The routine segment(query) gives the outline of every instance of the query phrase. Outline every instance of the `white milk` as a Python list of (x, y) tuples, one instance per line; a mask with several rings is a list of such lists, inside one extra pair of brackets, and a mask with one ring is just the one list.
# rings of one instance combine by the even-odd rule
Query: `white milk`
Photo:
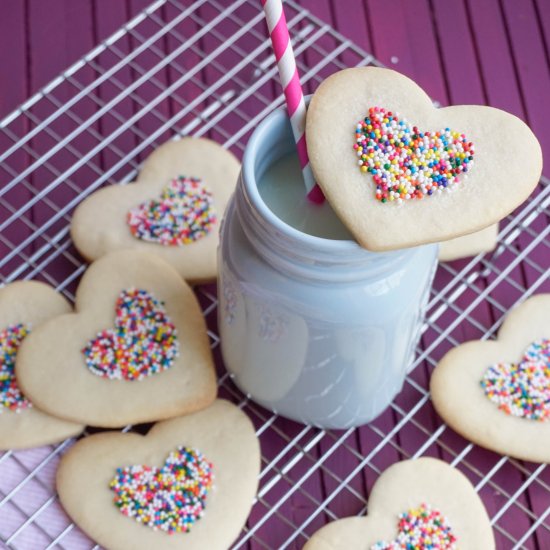
[(353, 237), (336, 215), (327, 201), (320, 205), (313, 203), (307, 199), (297, 154), (292, 153), (286, 155), (275, 161), (261, 178), (258, 184), (258, 189), (262, 198), (272, 212), (289, 225), (307, 234), (328, 239), (341, 240), (353, 240)]

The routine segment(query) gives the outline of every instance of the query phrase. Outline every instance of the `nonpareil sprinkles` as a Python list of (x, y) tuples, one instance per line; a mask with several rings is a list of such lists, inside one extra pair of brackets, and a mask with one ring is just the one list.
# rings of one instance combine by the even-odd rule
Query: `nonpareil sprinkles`
[(536, 341), (530, 345), (519, 363), (498, 363), (490, 366), (486, 371), (481, 381), (481, 385), (487, 397), (502, 411), (511, 415), (537, 421), (547, 421), (550, 417), (550, 339), (545, 338)]
[(169, 455), (163, 467), (159, 468), (141, 465), (118, 468), (115, 477), (110, 483), (110, 489), (115, 492), (114, 503), (123, 514), (155, 530), (161, 530), (170, 534), (190, 531), (196, 521), (203, 517), (208, 494), (213, 485), (213, 466), (199, 450), (181, 446)]
[(15, 324), (0, 331), (0, 413), (5, 409), (15, 412), (19, 412), (32, 406), (29, 400), (25, 398), (17, 384), (15, 376), (15, 360), (18, 349), (24, 339), (29, 334), (29, 330), (24, 324)]
[(472, 168), (474, 159), (474, 145), (461, 133), (447, 128), (436, 132), (421, 131), (397, 114), (380, 107), (370, 107), (368, 116), (357, 123), (354, 149), (358, 157), (358, 164), (361, 172), (370, 173), (376, 185), (375, 198), (382, 203), (393, 202), (400, 203), (405, 200), (422, 198), (453, 189), (460, 181), (459, 176), (468, 172)]
[(213, 207), (213, 199), (212, 194), (200, 178), (179, 176), (171, 181), (163, 190), (160, 199), (155, 199), (142, 203), (128, 212), (127, 221), (133, 236), (142, 240), (153, 242), (166, 246), (181, 246), (194, 242), (210, 233), (216, 222), (216, 217)]
[(82, 351), (87, 366), (93, 374), (110, 379), (141, 380), (148, 376), (161, 372), (171, 367), (175, 359), (179, 354), (179, 345), (176, 329), (167, 314), (162, 303), (147, 291), (132, 288), (121, 292), (116, 302), (115, 311), (115, 328), (102, 330)]
[(398, 529), (398, 534), (395, 540), (391, 542), (378, 542), (371, 546), (371, 550), (457, 550), (456, 544), (457, 540), (447, 519), (438, 511), (433, 509), (428, 505), (423, 503), (417, 508), (411, 509), (399, 516)]

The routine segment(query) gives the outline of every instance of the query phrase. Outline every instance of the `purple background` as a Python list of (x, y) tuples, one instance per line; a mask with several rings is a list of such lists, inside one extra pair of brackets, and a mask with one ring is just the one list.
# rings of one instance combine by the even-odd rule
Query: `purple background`
[[(326, 434), (278, 418), (248, 402), (244, 408), (260, 430), (264, 464), (259, 500), (250, 516), (248, 549), (278, 548), (291, 538), (290, 548), (301, 548), (307, 536), (331, 519), (365, 512), (368, 493), (380, 472), (395, 461), (415, 455), (436, 456), (456, 465), (476, 486), (493, 520), (499, 549), (510, 548), (528, 532), (525, 549), (550, 549), (550, 473), (545, 467), (507, 459), (471, 445), (442, 424), (433, 409), (426, 390), (431, 370), (446, 351), (464, 340), (493, 336), (505, 312), (528, 294), (550, 290), (549, 275), (548, 205), (536, 212), (530, 210), (536, 203), (529, 201), (503, 223), (500, 253), (444, 265), (439, 269), (429, 310), (430, 326), (423, 337), (418, 361), (401, 394), (378, 420), (360, 429)], [(112, 136), (165, 88), (200, 62), (200, 55), (187, 52), (146, 82), (130, 98), (116, 104), (82, 132), (79, 128), (113, 98), (180, 44), (180, 39), (168, 34), (154, 44), (160, 55), (147, 50), (133, 66), (125, 66), (41, 131), (39, 125), (151, 35), (181, 12), (172, 0), (60, 84), (10, 122), (0, 134), (0, 153), (34, 130), (37, 134), (0, 164), (0, 280), (33, 276), (52, 283), (71, 298), (83, 266), (66, 232), (74, 201), (94, 183), (114, 183), (126, 176), (156, 146), (189, 123), (225, 93), (248, 82), (250, 66), (199, 104), (142, 150), (141, 146), (163, 121), (185, 110), (203, 91), (224, 79), (224, 69), (240, 62), (237, 46), (247, 53), (262, 44), (266, 33), (262, 22), (216, 59), (223, 65), (210, 64), (116, 137)], [(300, 0), (298, 4), (320, 18), (313, 31), (328, 23), (381, 62), (410, 76), (441, 104), (486, 104), (506, 109), (529, 123), (540, 139), (546, 159), (550, 151), (550, 76), (549, 72), (550, 2), (543, 0)], [(3, 0), (0, 22), (0, 120), (150, 4), (150, 0)], [(0, 453), (0, 542), (10, 540), (11, 548), (36, 550), (62, 535), (60, 548), (88, 548), (93, 545), (68, 524), (53, 491), (55, 465), (68, 444), (19, 453)], [(206, 135), (221, 142), (230, 141), (244, 123), (281, 94), (274, 77), (218, 124), (207, 127)], [(251, 0), (234, 11), (239, 21), (224, 19), (224, 23), (197, 41), (201, 52), (211, 52), (258, 14), (257, 3)], [(302, 68), (313, 67), (341, 43), (325, 31), (315, 43), (320, 49), (306, 48), (299, 60)], [(219, 363), (214, 289), (196, 289), (211, 330), (212, 344)], [(359, 64), (361, 57), (349, 47), (305, 85), (311, 92), (322, 78), (340, 66)], [(229, 0), (214, 0), (197, 11), (205, 22), (235, 4)], [(192, 37), (201, 31), (201, 22), (185, 20), (176, 29), (181, 36)], [(219, 393), (241, 403), (244, 398), (225, 377)], [(48, 156), (60, 140), (74, 131), (77, 135), (53, 155)], [(304, 14), (292, 33), (305, 29), (310, 18)], [(231, 145), (240, 155), (247, 132)], [(299, 9), (288, 9), (289, 20), (300, 18)], [(267, 48), (257, 58), (269, 61)], [(110, 139), (109, 146), (89, 153)], [(548, 197), (542, 184), (537, 195)], [(8, 188), (18, 176), (23, 181)]]
[[(549, 70), (550, 2), (543, 0), (318, 0), (297, 0), (299, 4), (332, 26), (383, 63), (411, 77), (442, 104), (485, 104), (504, 109), (527, 121), (538, 137), (547, 156), (550, 150), (550, 75)], [(0, 119), (116, 30), (134, 15), (151, 3), (147, 0), (2, 0), (0, 24), (0, 76)], [(222, 4), (231, 5), (230, 0), (223, 0)]]

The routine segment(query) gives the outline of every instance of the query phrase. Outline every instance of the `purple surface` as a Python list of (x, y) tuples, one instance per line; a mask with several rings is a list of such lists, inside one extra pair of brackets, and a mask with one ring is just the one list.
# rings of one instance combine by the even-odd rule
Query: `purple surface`
[[(350, 433), (334, 432), (323, 437), (294, 423), (278, 419), (262, 442), (265, 460), (278, 459), (264, 474), (262, 485), (275, 478), (301, 449), (306, 455), (283, 472), (283, 482), (277, 482), (252, 511), (249, 526), (266, 521), (257, 531), (250, 548), (276, 547), (293, 534), (298, 526), (311, 519), (304, 531), (308, 535), (328, 520), (365, 511), (365, 498), (381, 470), (398, 460), (415, 453), (441, 425), (431, 405), (414, 385), (425, 388), (435, 361), (455, 343), (483, 336), (521, 296), (524, 291), (542, 280), (537, 265), (549, 269), (549, 245), (534, 247), (530, 259), (501, 282), (497, 277), (535, 237), (526, 231), (498, 260), (498, 269), (472, 283), (423, 337), (423, 347), (430, 357), (416, 369), (392, 408), (370, 425)], [(527, 121), (540, 139), (546, 159), (550, 153), (550, 75), (549, 71), (550, 3), (545, 0), (396, 0), (389, 2), (382, 0), (299, 0), (299, 4), (388, 65), (415, 79), (433, 98), (443, 103), (482, 103), (505, 109)], [(81, 155), (109, 137), (167, 87), (196, 67), (201, 55), (190, 52), (155, 74), (127, 101), (117, 104), (9, 193), (9, 201), (0, 202), (0, 224), (58, 177), (60, 184), (24, 216), (9, 223), (2, 233), (8, 243), (21, 243), (44, 223), (47, 229), (2, 266), (2, 275), (9, 274), (44, 244), (54, 248), (51, 239), (68, 224), (70, 212), (49, 224), (54, 213), (105, 172), (108, 183), (122, 178), (152, 150), (151, 145), (117, 168), (118, 160), (139, 146), (159, 125), (159, 119), (175, 115), (224, 77), (223, 68), (240, 62), (239, 50), (232, 48), (222, 53), (223, 67), (209, 64), (120, 136), (76, 171), (71, 168)], [(146, 0), (4, 0), (0, 28), (0, 75), (0, 120), (151, 3)], [(19, 151), (0, 167), (0, 191), (14, 177), (51, 150), (57, 142), (139, 78), (169, 52), (200, 31), (220, 10), (214, 4), (201, 6), (195, 19), (187, 19), (140, 58), (138, 63), (126, 66), (80, 102), (72, 120), (61, 118), (29, 143), (27, 152)], [(102, 73), (101, 67), (111, 67), (177, 14), (178, 8), (168, 3), (86, 67), (9, 125), (9, 131), (20, 138)], [(545, 513), (550, 505), (549, 476), (545, 469), (538, 481), (529, 483), (497, 522), (517, 541), (533, 521), (524, 510), (532, 510), (535, 516)], [(47, 501), (56, 459), (51, 460), (40, 476), (0, 511), (0, 540), (9, 536), (40, 503)], [(497, 515), (537, 467), (527, 463), (505, 464), (479, 491), (491, 516)], [(262, 97), (270, 100), (280, 95), (277, 84), (271, 79), (220, 126), (209, 127), (206, 135), (223, 143), (240, 129), (244, 121), (264, 108)], [(0, 501), (50, 453), (49, 449), (16, 454), (19, 461), (0, 465)], [(17, 548), (42, 548), (64, 528), (54, 502), (39, 523), (41, 529), (25, 530), (16, 538)], [(500, 456), (477, 448), (469, 449), (459, 467), (478, 485), (499, 464)], [(54, 282), (69, 278), (80, 258), (70, 247), (63, 261), (29, 267), (21, 276), (37, 271), (37, 277)], [(423, 452), (452, 462), (468, 446), (461, 437), (448, 429)], [(175, 125), (156, 138), (160, 144), (217, 99), (207, 94)], [(438, 274), (439, 291), (462, 269), (465, 282), (474, 269), (465, 260)], [(224, 50), (224, 40), (214, 30), (198, 40), (201, 51)], [(457, 327), (442, 339), (439, 335), (488, 288), (490, 292)], [(525, 544), (526, 549), (550, 548), (550, 532), (542, 527)], [(263, 35), (248, 34), (236, 43), (244, 52), (262, 46)], [(252, 2), (236, 8), (235, 17), (245, 22), (258, 14)], [(389, 442), (377, 447), (414, 406), (418, 411)], [(323, 54), (311, 48), (298, 61), (311, 68), (322, 61)], [(246, 409), (259, 428), (272, 416), (254, 405)], [(227, 17), (219, 31), (228, 36), (239, 32), (240, 23)], [(326, 33), (316, 43), (330, 53), (338, 43)], [(74, 531), (64, 541), (64, 548), (76, 548), (83, 541)], [(356, 64), (357, 56), (346, 49), (337, 60), (344, 64)], [(535, 234), (548, 226), (548, 218), (541, 214), (532, 225)], [(513, 548), (509, 537), (498, 532), (498, 548)], [(286, 455), (278, 456), (288, 439), (296, 437), (296, 442)], [(364, 457), (369, 457), (368, 466), (355, 475), (350, 475)], [(0, 153), (13, 142), (0, 133)], [(0, 240), (0, 258), (10, 253), (10, 245)], [(223, 387), (222, 394), (240, 400), (238, 392)], [(235, 81), (220, 85), (216, 97), (231, 88)], [(301, 534), (290, 548), (301, 548), (305, 540)], [(329, 498), (324, 513), (316, 514), (320, 504)], [(232, 7), (232, 0), (220, 0), (217, 6)], [(547, 279), (536, 291), (550, 291)], [(267, 48), (257, 56), (264, 60), (270, 55)], [(306, 87), (311, 92), (318, 83), (313, 79)], [(243, 146), (237, 143), (233, 150), (240, 155)], [(205, 308), (210, 298), (200, 295)], [(252, 75), (240, 73), (243, 83)], [(215, 331), (213, 313), (208, 324)], [(292, 10), (292, 19), (304, 16)], [(304, 18), (298, 27), (305, 28), (308, 22)], [(287, 493), (293, 496), (279, 504)]]

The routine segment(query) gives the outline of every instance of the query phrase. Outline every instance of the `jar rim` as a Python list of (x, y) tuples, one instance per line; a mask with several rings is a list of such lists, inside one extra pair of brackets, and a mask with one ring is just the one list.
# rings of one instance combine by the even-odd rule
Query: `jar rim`
[[(258, 189), (257, 175), (261, 172), (262, 147), (266, 147), (266, 134), (273, 132), (273, 127), (278, 127), (280, 136), (291, 135), (289, 143), (293, 143), (292, 133), (288, 113), (285, 107), (279, 107), (266, 116), (256, 128), (249, 139), (244, 153), (242, 166), (244, 187), (248, 199), (254, 206), (257, 212), (261, 217), (278, 231), (294, 241), (298, 241), (302, 245), (310, 246), (321, 253), (329, 253), (333, 252), (344, 253), (362, 252), (369, 254), (374, 254), (360, 246), (355, 240), (341, 240), (324, 238), (306, 233), (295, 228), (279, 218), (264, 201)], [(293, 148), (289, 148), (287, 153), (291, 152)]]

